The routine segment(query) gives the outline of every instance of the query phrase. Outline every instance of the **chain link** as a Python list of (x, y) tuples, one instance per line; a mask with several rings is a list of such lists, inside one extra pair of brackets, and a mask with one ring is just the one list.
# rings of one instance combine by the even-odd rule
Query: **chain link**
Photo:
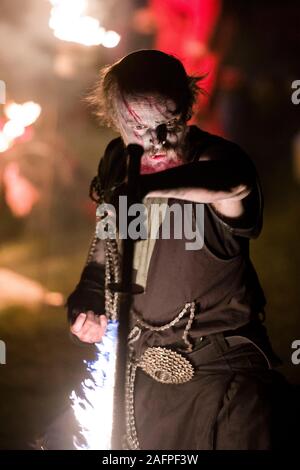
[(107, 286), (111, 283), (120, 283), (120, 268), (118, 248), (116, 240), (106, 239), (105, 242), (105, 309), (107, 317), (114, 322), (117, 319), (119, 306), (120, 297), (119, 293), (115, 293), (111, 291)]
[(196, 306), (195, 302), (190, 302), (186, 303), (182, 310), (179, 313), (173, 320), (163, 325), (157, 326), (153, 325), (141, 319), (140, 314), (138, 314), (136, 310), (132, 312), (135, 319), (138, 324), (142, 327), (150, 331), (157, 332), (166, 330), (172, 327), (177, 324), (180, 320), (182, 318), (190, 311), (190, 315), (182, 337), (183, 340), (187, 347), (187, 352), (191, 352), (193, 345), (188, 339), (188, 335), (192, 325), (195, 315)]

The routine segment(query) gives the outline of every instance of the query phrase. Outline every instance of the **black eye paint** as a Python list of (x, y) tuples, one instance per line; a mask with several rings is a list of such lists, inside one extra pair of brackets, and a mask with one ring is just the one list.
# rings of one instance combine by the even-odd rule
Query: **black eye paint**
[(156, 128), (156, 132), (159, 143), (163, 143), (162, 144), (166, 141), (167, 135), (167, 128), (166, 124), (161, 124)]

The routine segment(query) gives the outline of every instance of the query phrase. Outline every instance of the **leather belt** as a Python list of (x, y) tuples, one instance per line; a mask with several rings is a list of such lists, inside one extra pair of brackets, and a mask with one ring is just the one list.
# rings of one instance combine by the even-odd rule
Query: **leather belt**
[[(200, 343), (202, 347), (196, 349), (186, 357), (172, 349), (165, 347), (148, 347), (137, 363), (137, 367), (139, 367), (146, 373), (155, 380), (161, 383), (168, 384), (179, 384), (187, 382), (191, 380), (195, 373), (195, 368), (189, 358), (193, 359), (193, 353), (197, 353), (198, 349), (203, 349), (207, 350), (214, 347), (209, 338), (204, 338), (207, 340)], [(238, 336), (230, 336), (225, 338), (225, 340), (229, 347), (233, 347), (244, 344), (250, 344), (256, 348), (257, 350), (265, 359), (269, 369), (271, 369), (271, 365), (269, 360), (265, 353), (252, 341), (246, 337)]]

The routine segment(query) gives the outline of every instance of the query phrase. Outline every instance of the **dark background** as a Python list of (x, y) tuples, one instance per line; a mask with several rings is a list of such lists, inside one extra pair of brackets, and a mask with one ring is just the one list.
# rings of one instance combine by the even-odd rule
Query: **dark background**
[[(48, 26), (50, 4), (36, 0), (2, 0), (0, 4), (0, 79), (6, 82), (8, 100), (19, 102), (34, 100), (42, 106), (41, 116), (32, 127), (28, 140), (19, 139), (5, 152), (0, 152), (0, 243), (0, 339), (6, 342), (8, 363), (0, 366), (0, 449), (26, 449), (67, 404), (70, 392), (81, 376), (83, 359), (92, 353), (90, 347), (80, 347), (70, 341), (63, 302), (58, 306), (49, 305), (41, 299), (37, 285), (26, 288), (25, 279), (31, 279), (48, 292), (59, 292), (66, 298), (78, 280), (94, 227), (94, 209), (88, 198), (89, 181), (95, 174), (99, 158), (114, 133), (99, 126), (82, 99), (94, 82), (101, 64), (111, 63), (132, 50), (153, 46), (156, 32), (136, 30), (133, 20), (136, 8), (145, 6), (147, 2), (92, 1), (93, 13), (107, 28), (120, 32), (121, 40), (117, 47), (109, 49), (99, 46), (87, 47), (61, 41), (54, 37)], [(300, 78), (299, 55), (300, 49), (299, 2), (223, 1), (222, 11), (211, 45), (217, 52), (223, 39), (222, 26), (231, 19), (234, 25), (229, 44), (222, 59), (221, 70), (235, 69), (241, 78), (236, 86), (227, 86), (221, 78), (215, 87), (207, 112), (199, 117), (202, 127), (211, 130), (212, 116), (218, 116), (218, 127), (225, 136), (241, 144), (254, 160), (261, 178), (265, 199), (264, 227), (261, 236), (251, 244), (252, 257), (267, 298), (266, 322), (274, 348), (283, 360), (282, 371), (291, 382), (300, 385), (300, 367), (291, 363), (292, 342), (300, 337), (299, 297), (300, 265), (299, 236), (300, 224), (300, 106), (291, 102), (291, 83)], [(9, 162), (17, 162), (22, 175), (39, 193), (39, 199), (26, 216), (18, 217), (8, 202), (3, 176)], [(4, 106), (0, 105), (0, 124), (5, 119)], [(20, 278), (7, 278), (7, 271), (24, 276)]]

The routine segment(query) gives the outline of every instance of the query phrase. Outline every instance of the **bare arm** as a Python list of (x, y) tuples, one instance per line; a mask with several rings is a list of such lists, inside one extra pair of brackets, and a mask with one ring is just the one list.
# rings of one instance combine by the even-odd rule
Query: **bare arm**
[(245, 185), (241, 185), (227, 192), (216, 192), (194, 188), (185, 188), (170, 190), (158, 190), (149, 192), (146, 197), (161, 197), (181, 199), (194, 202), (203, 203), (211, 203), (216, 210), (221, 214), (228, 217), (238, 217), (244, 214), (244, 210), (243, 199), (251, 193), (251, 189)]
[(191, 163), (155, 174), (142, 176), (142, 185), (147, 197), (161, 197), (182, 199), (200, 203), (211, 203), (219, 213), (229, 217), (238, 217), (243, 215), (244, 210), (243, 199), (249, 195), (255, 183), (255, 170), (251, 161), (246, 157), (233, 155), (223, 159), (224, 160), (212, 159), (209, 155), (203, 157), (200, 161)]

